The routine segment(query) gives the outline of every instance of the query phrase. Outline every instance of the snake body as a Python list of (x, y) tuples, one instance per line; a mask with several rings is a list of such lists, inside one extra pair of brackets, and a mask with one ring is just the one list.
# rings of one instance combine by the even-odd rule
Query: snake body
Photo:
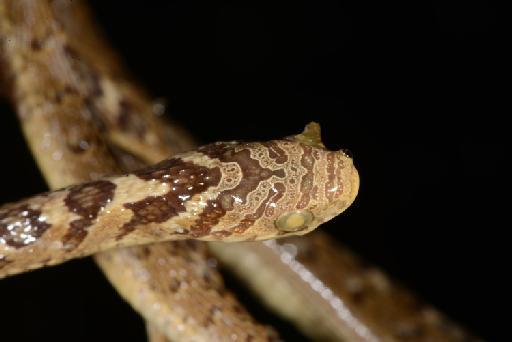
[(268, 239), (286, 235), (306, 233), (345, 210), (354, 200), (358, 186), (358, 176), (350, 158), (341, 152), (333, 152), (291, 139), (270, 141), (265, 143), (239, 143), (235, 142), (210, 144), (161, 162), (151, 167), (117, 177), (101, 179), (29, 198), (0, 208), (0, 253), (4, 259), (3, 274), (13, 273), (47, 264), (55, 264), (71, 258), (88, 255), (112, 248), (170, 240), (189, 239), (235, 241)]
[[(13, 72), (9, 83), (16, 83), (14, 97), (26, 135), (52, 187), (59, 187), (119, 171), (119, 160), (133, 162), (134, 158), (154, 163), (187, 145), (187, 135), (152, 116), (151, 105), (130, 82), (123, 82), (118, 65), (112, 62), (111, 52), (89, 33), (91, 26), (84, 22), (83, 7), (56, 0), (49, 6), (44, 2), (21, 1), (14, 2), (0, 1), (0, 6), (8, 4), (10, 13), (2, 13), (2, 18), (9, 17), (3, 24), (15, 23), (13, 36), (19, 38), (16, 46), (7, 44), (7, 63)], [(465, 337), (428, 307), (419, 308), (409, 300), (400, 300), (403, 290), (395, 288), (386, 278), (364, 271), (343, 247), (334, 244), (319, 233), (303, 241), (284, 239), (278, 244), (214, 245), (214, 252), (248, 280), (252, 287), (279, 311), (298, 323), (306, 334), (319, 338), (361, 340), (382, 340), (427, 339), (459, 340)], [(121, 294), (151, 323), (150, 336), (153, 340), (163, 340), (160, 331), (173, 340), (223, 340), (236, 336), (241, 339), (267, 339), (272, 333), (254, 323), (233, 297), (226, 292), (202, 245), (196, 242), (175, 242), (120, 249), (97, 254), (96, 259)], [(299, 135), (299, 144), (318, 149), (318, 137), (314, 134)], [(335, 277), (324, 267), (334, 260), (346, 276)], [(131, 151), (125, 158), (116, 158), (108, 151), (114, 148)], [(299, 297), (311, 309), (290, 311), (290, 303), (300, 303)], [(260, 279), (266, 279), (275, 285), (271, 291)], [(88, 219), (75, 214), (70, 222)], [(79, 44), (73, 44), (73, 36), (79, 31)], [(279, 235), (284, 232), (276, 229), (277, 216), (272, 227)], [(268, 155), (275, 155), (275, 149), (267, 147)], [(324, 293), (319, 292), (317, 282), (324, 285)], [(306, 180), (302, 189), (313, 189)], [(144, 181), (136, 172), (130, 176)], [(3, 218), (12, 224), (12, 215)], [(107, 132), (107, 143), (100, 138)], [(297, 273), (298, 262), (304, 273)], [(52, 16), (61, 13), (59, 22)], [(289, 251), (297, 248), (297, 255)], [(92, 235), (88, 226), (86, 233)]]
[[(5, 62), (2, 77), (8, 87), (4, 88), (16, 107), (22, 127), (30, 147), (45, 177), (53, 189), (96, 178), (100, 175), (117, 173), (160, 160), (192, 146), (191, 138), (176, 125), (169, 125), (156, 115), (153, 104), (139, 87), (126, 78), (116, 57), (96, 32), (83, 2), (55, 1), (0, 1), (2, 54), (0, 58)], [(204, 244), (177, 241), (167, 243), (164, 249), (156, 245), (109, 251), (95, 255), (95, 259), (115, 287), (132, 306), (171, 340), (225, 340), (236, 336), (241, 340), (270, 340), (277, 336), (273, 330), (256, 322), (223, 284), (222, 280)], [(63, 91), (62, 78), (72, 83), (73, 91)], [(42, 41), (45, 36), (54, 43), (47, 46), (33, 43)], [(5, 44), (13, 41), (18, 43), (7, 48)], [(86, 148), (74, 148), (86, 141)], [(30, 102), (41, 105), (30, 106)]]

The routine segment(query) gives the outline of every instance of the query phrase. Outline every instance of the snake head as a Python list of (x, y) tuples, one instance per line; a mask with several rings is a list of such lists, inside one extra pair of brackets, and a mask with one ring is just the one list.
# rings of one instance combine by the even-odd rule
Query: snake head
[[(321, 224), (340, 214), (352, 204), (356, 197), (359, 189), (359, 175), (351, 157), (344, 150), (334, 151), (327, 150), (321, 140), (321, 132), (319, 123), (312, 122), (307, 125), (302, 133), (285, 138), (295, 143), (300, 155), (288, 165), (288, 188), (297, 194), (294, 201), (289, 195), (290, 207), (283, 207), (274, 222), (277, 229), (287, 235), (302, 235), (313, 230)], [(300, 164), (299, 172), (295, 165)]]
[(315, 123), (310, 123), (301, 134), (278, 140), (246, 143), (238, 142), (220, 142), (200, 147), (190, 159), (196, 161), (202, 159), (206, 166), (216, 170), (219, 180), (217, 184), (209, 189), (207, 196), (201, 199), (203, 210), (192, 227), (192, 232), (199, 232), (206, 238), (206, 232), (213, 239), (221, 239), (225, 241), (259, 240), (291, 235), (301, 235), (311, 231), (319, 225), (344, 211), (354, 200), (357, 194), (359, 185), (359, 176), (351, 158), (342, 151), (328, 151), (320, 140), (320, 126)]

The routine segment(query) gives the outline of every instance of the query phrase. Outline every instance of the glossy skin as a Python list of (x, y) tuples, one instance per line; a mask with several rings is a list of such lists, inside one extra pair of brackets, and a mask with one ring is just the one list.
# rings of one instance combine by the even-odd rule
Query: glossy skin
[[(18, 5), (36, 22), (16, 23), (28, 43), (16, 50), (6, 62), (15, 60), (12, 79), (18, 79), (15, 102), (27, 137), (49, 183), (55, 188), (97, 177), (101, 173), (115, 174), (119, 171), (102, 137), (105, 132), (97, 129), (97, 115), (92, 118), (78, 114), (91, 111), (102, 117), (99, 127), (105, 127), (112, 147), (119, 147), (132, 153), (122, 160), (138, 159), (153, 163), (175, 153), (177, 149), (190, 148), (190, 140), (183, 131), (162, 121), (153, 111), (153, 103), (131, 83), (119, 77), (119, 62), (112, 59), (111, 49), (97, 40), (98, 36), (91, 33), (91, 22), (83, 21), (85, 10), (79, 1), (52, 1), (53, 13), (44, 1), (35, 2), (16, 0), (9, 3)], [(383, 340), (466, 340), (448, 333), (445, 320), (440, 326), (419, 305), (404, 305), (404, 301), (397, 300), (394, 291), (379, 291), (382, 280), (376, 283), (367, 268), (349, 258), (350, 253), (319, 232), (298, 239), (281, 239), (282, 249), (274, 243), (215, 244), (217, 256), (227, 257), (226, 263), (241, 273), (266, 302), (270, 296), (274, 308), (299, 325), (304, 333), (315, 338), (342, 338), (371, 340), (374, 335)], [(177, 241), (169, 243), (110, 250), (95, 255), (96, 260), (117, 290), (134, 308), (172, 340), (225, 340), (237, 336), (239, 340), (269, 340), (269, 332), (253, 321), (222, 285), (203, 244), (196, 242)], [(308, 310), (289, 311), (290, 303), (297, 301), (296, 297), (302, 297)], [(333, 313), (332, 298), (340, 298), (348, 307)], [(318, 280), (332, 291), (331, 297), (319, 296)], [(300, 141), (318, 146), (318, 142), (306, 135)], [(297, 262), (301, 263), (300, 270), (313, 277), (297, 277)], [(296, 246), (297, 257), (290, 256), (290, 246)], [(269, 261), (247, 265), (248, 259)], [(157, 331), (153, 331), (150, 338), (158, 339)], [(291, 223), (300, 221), (300, 216), (291, 219)], [(81, 224), (86, 223), (88, 214), (83, 216)], [(2, 18), (0, 25), (9, 21)], [(74, 91), (69, 91), (70, 80)], [(351, 315), (341, 314), (348, 310)], [(61, 25), (68, 26), (64, 32)], [(331, 267), (336, 264), (336, 273)]]
[[(350, 159), (340, 152), (327, 152), (321, 144), (318, 133), (311, 129), (295, 139), (252, 144), (234, 143), (213, 144), (163, 162), (158, 167), (121, 177), (100, 180), (5, 206), (0, 209), (0, 274), (6, 275), (115, 247), (160, 241), (190, 238), (230, 241), (266, 239), (289, 234), (303, 234), (344, 210), (355, 197), (358, 179)], [(107, 67), (88, 50), (83, 53), (94, 64), (89, 64), (77, 57), (81, 48), (75, 47), (62, 30), (62, 22), (52, 22), (52, 8), (23, 2), (1, 2), (2, 22), (0, 27), (6, 43), (2, 47), (10, 75), (7, 79), (13, 85), (12, 98), (17, 103), (20, 118), (29, 122), (23, 129), (29, 138), (44, 129), (44, 136), (39, 143), (31, 144), (35, 155), (44, 155), (53, 150), (50, 158), (41, 158), (43, 170), (51, 169), (65, 179), (55, 182), (74, 183), (74, 179), (97, 178), (98, 173), (108, 173), (115, 168), (115, 160), (105, 153), (108, 147), (96, 137), (103, 133), (97, 127), (116, 127), (134, 134), (136, 138), (154, 142), (161, 129), (143, 124), (130, 109), (137, 108), (137, 97), (120, 96), (115, 84), (118, 76), (99, 78), (98, 72), (110, 73)], [(105, 155), (104, 162), (98, 170), (93, 150)], [(77, 113), (90, 124), (84, 127), (75, 124)], [(59, 161), (79, 159), (81, 167)], [(99, 122), (100, 113), (109, 113)]]
[(333, 152), (295, 138), (275, 140), (264, 143), (241, 143), (235, 142), (210, 144), (161, 162), (151, 167), (118, 177), (102, 179), (26, 199), (0, 208), (0, 252), (3, 262), (0, 275), (12, 274), (117, 247), (172, 240), (189, 239), (232, 241), (253, 241), (306, 233), (345, 210), (356, 197), (358, 186), (358, 175), (351, 159), (341, 152)]
[[(140, 88), (126, 77), (119, 61), (97, 33), (82, 1), (0, 1), (0, 36), (7, 35), (3, 42), (18, 42), (1, 51), (0, 62), (4, 62), (0, 76), (8, 76), (6, 86), (19, 117), (25, 136), (35, 158), (50, 187), (56, 189), (97, 178), (101, 175), (133, 170), (159, 161), (194, 147), (191, 138), (176, 125), (171, 125), (156, 114), (154, 104)], [(205, 244), (195, 241), (173, 241), (163, 245), (155, 244), (116, 249), (94, 255), (94, 259), (120, 295), (149, 322), (155, 325), (173, 341), (213, 340), (222, 341), (236, 337), (240, 340), (271, 341), (277, 337), (273, 329), (256, 322), (223, 284), (222, 278), (215, 266)], [(17, 40), (21, 35), (26, 40)]]

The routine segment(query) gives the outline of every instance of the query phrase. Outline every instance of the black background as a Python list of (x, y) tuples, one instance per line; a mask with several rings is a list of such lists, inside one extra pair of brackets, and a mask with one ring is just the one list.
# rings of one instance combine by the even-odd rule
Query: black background
[[(310, 120), (321, 122), (326, 145), (332, 149), (348, 148), (352, 153), (361, 175), (361, 192), (351, 210), (325, 226), (326, 230), (479, 335), (491, 341), (504, 339), (505, 321), (499, 307), (506, 308), (505, 275), (506, 230), (504, 177), (506, 127), (499, 118), (507, 113), (501, 106), (504, 92), (504, 49), (509, 43), (499, 23), (500, 10), (486, 1), (410, 1), (398, 2), (328, 1), (157, 1), (93, 1), (93, 9), (115, 48), (119, 50), (133, 74), (156, 96), (167, 99), (169, 114), (204, 142), (235, 139), (262, 140), (297, 133)], [(0, 340), (34, 341), (39, 340), (107, 340), (106, 336), (137, 342), (144, 339), (143, 325), (135, 313), (117, 296), (89, 258), (0, 281)], [(1, 105), (2, 187), (0, 200), (4, 202), (47, 189), (31, 158), (10, 108)], [(261, 319), (278, 325), (287, 339), (299, 340), (288, 326), (254, 305), (256, 301), (245, 293), (241, 296)]]

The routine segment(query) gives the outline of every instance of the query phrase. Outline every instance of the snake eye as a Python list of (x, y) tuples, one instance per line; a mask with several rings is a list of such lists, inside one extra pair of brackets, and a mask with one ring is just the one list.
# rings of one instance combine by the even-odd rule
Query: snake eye
[(304, 210), (297, 210), (299, 211), (294, 211), (286, 213), (280, 216), (275, 222), (276, 227), (280, 230), (288, 232), (292, 232), (301, 230), (307, 227), (311, 223), (313, 219), (313, 215), (310, 211)]

